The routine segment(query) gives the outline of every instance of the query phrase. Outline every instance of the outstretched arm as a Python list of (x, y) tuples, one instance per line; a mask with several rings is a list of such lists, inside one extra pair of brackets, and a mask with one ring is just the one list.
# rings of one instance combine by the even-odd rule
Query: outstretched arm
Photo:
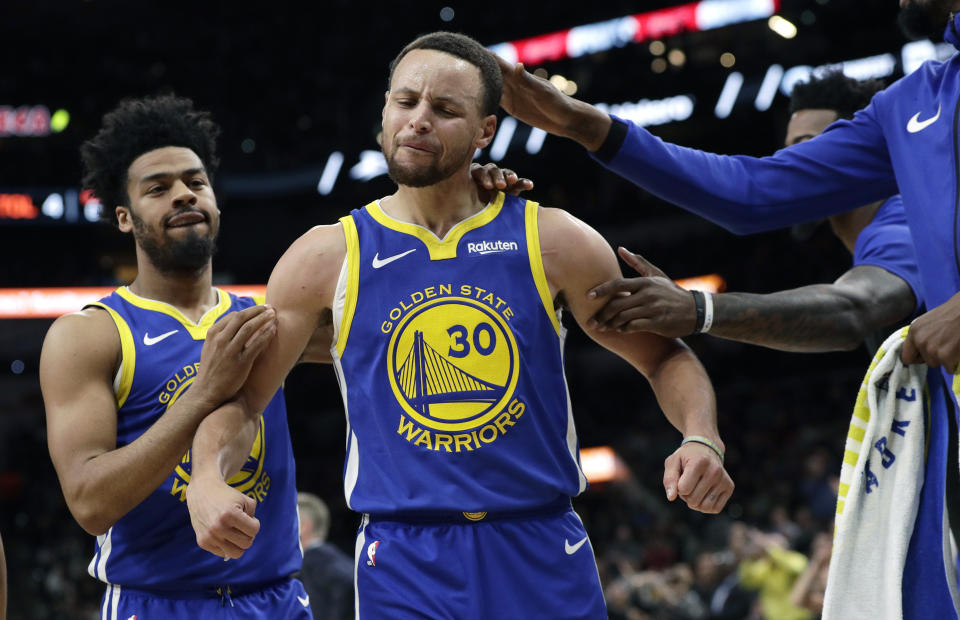
[(301, 357), (318, 325), (328, 321), (337, 281), (346, 250), (342, 227), (338, 225), (315, 227), (295, 242), (280, 259), (269, 280), (266, 300), (277, 311), (277, 335), (254, 366), (245, 384), (235, 398), (212, 414), (198, 429), (193, 445), (192, 477), (187, 490), (187, 502), (199, 546), (217, 555), (237, 558), (251, 545), (260, 525), (254, 516), (255, 502), (223, 482), (239, 469), (250, 450), (260, 415), (281, 386), (289, 371)]
[[(818, 284), (768, 294), (724, 293), (712, 295), (714, 314), (710, 334), (717, 337), (788, 351), (815, 352), (854, 349), (870, 334), (905, 319), (913, 312), (916, 303), (913, 291), (906, 281), (882, 268), (870, 264), (851, 268), (832, 284)], [(692, 294), (676, 285), (658, 268), (639, 256), (621, 247), (618, 252), (623, 260), (642, 275), (638, 278), (618, 278), (593, 289), (589, 295), (606, 301), (606, 305), (591, 319), (600, 329), (626, 332), (645, 331), (669, 337), (684, 337), (695, 333), (696, 311)]]
[(574, 139), (594, 154), (601, 163), (633, 183), (667, 201), (706, 218), (738, 234), (770, 230), (850, 210), (851, 205), (861, 205), (899, 193), (881, 125), (876, 121), (876, 100), (850, 120), (838, 121), (816, 138), (764, 158), (717, 155), (664, 142), (639, 126), (613, 117), (591, 105), (562, 94), (554, 85), (500, 59), (505, 91), (500, 105), (517, 119), (554, 134)]
[[(723, 450), (716, 422), (716, 407), (713, 389), (704, 369), (695, 356), (682, 342), (647, 333), (621, 334), (592, 328), (586, 323), (600, 307), (601, 301), (588, 299), (587, 292), (600, 282), (620, 275), (616, 258), (608, 244), (595, 230), (563, 211), (552, 209), (541, 209), (539, 218), (541, 247), (546, 275), (554, 297), (569, 308), (577, 321), (593, 339), (629, 362), (647, 378), (667, 419), (686, 437), (696, 436), (705, 437)], [(664, 484), (668, 500), (673, 501), (679, 495), (692, 509), (712, 513), (721, 511), (733, 490), (733, 482), (723, 468), (721, 459), (711, 448), (699, 443), (687, 443), (672, 454), (665, 463)]]

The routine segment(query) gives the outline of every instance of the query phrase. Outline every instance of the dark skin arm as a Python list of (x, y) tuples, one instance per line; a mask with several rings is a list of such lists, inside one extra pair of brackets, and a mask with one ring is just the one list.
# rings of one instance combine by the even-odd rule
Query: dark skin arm
[(527, 124), (541, 129), (551, 134), (573, 139), (592, 152), (600, 148), (609, 132), (612, 121), (608, 114), (592, 105), (565, 95), (551, 83), (526, 71), (522, 63), (512, 64), (495, 55), (503, 76), (503, 93), (500, 105), (511, 115)]
[[(904, 280), (879, 267), (857, 266), (848, 271), (832, 284), (818, 284), (767, 294), (725, 293), (713, 295), (714, 319), (709, 334), (722, 338), (786, 351), (817, 352), (854, 349), (871, 333), (905, 319), (914, 311), (916, 301), (912, 290)], [(600, 327), (607, 330), (648, 331), (669, 337), (681, 337), (693, 334), (696, 320), (695, 307), (692, 295), (672, 282), (662, 271), (641, 257), (621, 248), (620, 257), (640, 273), (642, 277), (613, 280), (593, 289), (590, 294), (611, 299), (594, 317)]]

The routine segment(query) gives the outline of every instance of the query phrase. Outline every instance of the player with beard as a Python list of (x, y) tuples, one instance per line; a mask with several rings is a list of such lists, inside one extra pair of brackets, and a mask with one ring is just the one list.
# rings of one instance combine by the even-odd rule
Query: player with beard
[[(68, 505), (78, 523), (98, 540), (88, 571), (107, 585), (101, 609), (102, 619), (230, 617), (234, 618), (311, 618), (303, 585), (288, 576), (300, 568), (293, 457), (282, 394), (275, 389), (251, 430), (256, 438), (241, 471), (230, 481), (245, 515), (257, 513), (265, 519), (256, 544), (245, 553), (229, 538), (221, 543), (216, 557), (197, 547), (184, 497), (190, 477), (190, 444), (201, 421), (240, 389), (252, 364), (276, 333), (276, 311), (211, 286), (212, 265), (220, 214), (210, 182), (217, 166), (214, 141), (219, 130), (206, 113), (194, 111), (190, 100), (169, 96), (124, 102), (105, 116), (100, 132), (82, 146), (86, 185), (102, 200), (104, 217), (135, 240), (138, 274), (133, 282), (79, 312), (60, 317), (49, 330), (41, 354), (40, 378), (46, 409), (49, 450)], [(252, 517), (238, 525), (252, 536), (260, 526)]]
[[(229, 528), (219, 527), (222, 515), (238, 513), (221, 478), (240, 462), (222, 444), (241, 422), (248, 427), (295, 362), (314, 327), (327, 320), (333, 324), (333, 355), (347, 415), (349, 434), (343, 484), (348, 505), (363, 515), (355, 549), (358, 618), (606, 618), (596, 566), (584, 527), (571, 506), (571, 498), (586, 490), (563, 368), (564, 308), (582, 325), (599, 307), (585, 296), (589, 288), (619, 273), (615, 255), (598, 233), (566, 213), (500, 193), (486, 204), (467, 174), (473, 152), (487, 145), (494, 135), (501, 74), (481, 45), (462, 35), (436, 32), (413, 41), (394, 59), (382, 114), (383, 150), (398, 191), (352, 212), (334, 225), (316, 227), (297, 240), (280, 260), (269, 281), (267, 297), (278, 313), (278, 335), (258, 361), (241, 393), (198, 430), (189, 505), (200, 544), (215, 551)], [(685, 435), (682, 445), (666, 461), (663, 481), (668, 499), (683, 498), (691, 508), (710, 513), (721, 511), (734, 486), (723, 468), (712, 386), (694, 355), (681, 342), (643, 333), (623, 337), (587, 330), (592, 337), (633, 364), (649, 380), (668, 419)]]
[[(960, 54), (945, 61), (930, 61), (874, 96), (869, 105), (849, 120), (837, 120), (818, 137), (762, 158), (716, 155), (663, 142), (641, 127), (566, 96), (550, 84), (501, 59), (504, 81), (503, 107), (520, 120), (555, 134), (578, 140), (600, 163), (650, 192), (739, 234), (769, 230), (848, 211), (851, 205), (864, 204), (900, 193), (915, 248), (927, 312), (913, 321), (900, 355), (904, 363), (925, 363), (937, 372), (928, 373), (934, 427), (950, 427), (949, 454), (941, 467), (953, 490), (957, 488), (955, 373), (960, 362), (960, 149)], [(907, 618), (957, 618), (958, 600), (954, 568), (941, 562), (925, 562), (918, 555), (903, 580), (903, 616)], [(960, 50), (960, 2), (956, 0), (901, 0), (901, 22), (919, 34), (929, 34), (930, 28), (945, 29), (944, 38)], [(938, 536), (944, 529), (918, 522), (915, 536)], [(940, 547), (949, 548), (949, 540), (940, 540)]]

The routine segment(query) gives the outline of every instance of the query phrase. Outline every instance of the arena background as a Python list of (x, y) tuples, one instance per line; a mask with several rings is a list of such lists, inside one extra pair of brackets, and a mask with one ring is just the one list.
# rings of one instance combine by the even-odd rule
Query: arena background
[[(491, 46), (681, 5), (661, 0), (574, 3), (328, 2), (301, 4), (64, 2), (7, 0), (0, 9), (4, 24), (0, 55), (0, 287), (116, 286), (132, 277), (132, 241), (106, 225), (88, 221), (87, 196), (79, 195), (79, 144), (96, 131), (102, 115), (124, 97), (175, 91), (211, 111), (222, 127), (220, 174), (215, 180), (223, 221), (214, 277), (216, 283), (263, 284), (279, 255), (297, 235), (393, 190), (376, 164), (377, 136), (388, 63), (406, 41), (437, 28), (464, 32)], [(630, 471), (620, 480), (595, 485), (576, 502), (592, 536), (605, 584), (694, 561), (704, 551), (726, 558), (728, 525), (737, 520), (767, 531), (790, 532), (791, 545), (805, 552), (814, 533), (828, 528), (833, 508), (831, 477), (837, 473), (850, 408), (868, 358), (866, 350), (820, 355), (786, 354), (705, 337), (689, 338), (715, 382), (728, 469), (738, 486), (723, 516), (705, 517), (664, 501), (661, 480), (662, 462), (681, 438), (662, 418), (647, 386), (625, 363), (594, 345), (574, 327), (568, 346), (568, 374), (582, 446), (612, 446)], [(898, 78), (920, 55), (942, 53), (931, 44), (909, 46), (897, 29), (895, 0), (784, 0), (775, 11), (798, 31), (763, 17), (695, 31), (678, 10), (655, 14), (647, 41), (624, 42), (617, 23), (578, 32), (589, 54), (531, 63), (589, 102), (638, 104), (629, 109), (665, 139), (718, 152), (766, 154), (782, 144), (789, 100), (780, 86), (804, 72), (793, 68), (864, 59), (845, 68), (858, 77)], [(523, 124), (482, 154), (535, 180), (531, 199), (569, 210), (601, 231), (610, 242), (640, 252), (675, 278), (719, 273), (730, 290), (763, 292), (834, 279), (850, 265), (849, 256), (823, 225), (809, 241), (795, 241), (788, 230), (740, 238), (657, 200), (598, 167), (577, 145), (551, 136), (540, 142)], [(7, 549), (10, 619), (93, 618), (102, 589), (84, 572), (94, 543), (70, 517), (48, 458), (37, 372), (40, 346), (51, 319), (0, 319), (0, 531)], [(298, 367), (286, 385), (300, 488), (322, 495), (333, 509), (332, 541), (350, 553), (358, 518), (345, 508), (340, 480), (345, 428), (339, 392), (329, 367)], [(612, 612), (613, 617), (683, 617), (682, 612), (639, 602), (636, 595)], [(725, 2), (732, 15), (774, 7), (773, 0), (742, 2)], [(566, 56), (549, 36), (525, 52)]]

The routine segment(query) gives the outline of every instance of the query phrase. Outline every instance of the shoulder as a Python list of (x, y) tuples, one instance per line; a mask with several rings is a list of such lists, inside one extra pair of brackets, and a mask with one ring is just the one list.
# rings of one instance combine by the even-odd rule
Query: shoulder
[(342, 259), (346, 251), (346, 244), (343, 224), (338, 222), (334, 224), (315, 226), (295, 240), (284, 255), (283, 259), (291, 258), (310, 261), (326, 261), (332, 257)]
[(538, 217), (540, 248), (544, 272), (553, 297), (560, 293), (567, 295), (573, 294), (621, 275), (616, 256), (607, 241), (591, 226), (562, 209), (540, 207)]
[(616, 261), (608, 242), (592, 227), (563, 209), (540, 207), (538, 217), (539, 232), (541, 251), (545, 259), (550, 257), (560, 264), (566, 267), (588, 266), (590, 261), (585, 264), (584, 259), (609, 257), (615, 265)]
[[(547, 247), (570, 250), (583, 243), (591, 245), (599, 244), (609, 249), (608, 245), (601, 235), (591, 226), (564, 210), (555, 208), (539, 207), (538, 219), (541, 247), (544, 251)], [(576, 256), (579, 252), (567, 252)]]
[(299, 237), (288, 249), (281, 258), (274, 269), (268, 285), (267, 300), (273, 305), (279, 299), (296, 299), (309, 305), (319, 302), (327, 306), (331, 300), (347, 249), (343, 225), (339, 223), (331, 225), (316, 226)]
[(119, 362), (121, 349), (120, 336), (116, 325), (107, 311), (100, 307), (92, 306), (83, 310), (62, 316), (55, 320), (45, 336), (41, 356), (41, 367), (52, 363), (59, 366), (64, 364), (74, 368), (89, 367), (115, 367)]

